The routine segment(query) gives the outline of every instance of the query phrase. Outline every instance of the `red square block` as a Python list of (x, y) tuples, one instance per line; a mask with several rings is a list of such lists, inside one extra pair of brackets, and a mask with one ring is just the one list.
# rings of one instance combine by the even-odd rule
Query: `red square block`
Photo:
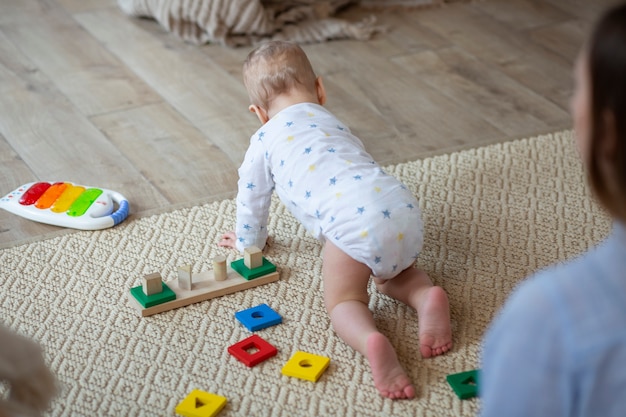
[(235, 344), (228, 347), (228, 352), (248, 367), (252, 367), (265, 360), (276, 355), (277, 353), (277, 349), (259, 336), (255, 334)]

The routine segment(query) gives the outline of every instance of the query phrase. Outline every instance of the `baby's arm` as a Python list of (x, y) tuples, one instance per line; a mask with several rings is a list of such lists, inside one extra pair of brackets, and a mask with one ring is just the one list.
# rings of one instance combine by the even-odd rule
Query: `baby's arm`
[[(236, 233), (232, 231), (223, 234), (221, 239), (218, 243), (218, 245), (222, 247), (226, 247), (232, 249), (237, 249), (236, 246)], [(270, 241), (269, 236), (266, 242), (266, 246), (270, 246)]]
[(265, 155), (265, 149), (262, 143), (255, 138), (251, 143), (239, 171), (238, 194), (236, 199), (237, 211), (236, 230), (224, 234), (218, 245), (237, 249), (242, 253), (245, 247), (256, 246), (260, 248), (264, 248), (268, 235), (267, 226), (272, 193), (274, 188), (274, 183), (269, 165)]

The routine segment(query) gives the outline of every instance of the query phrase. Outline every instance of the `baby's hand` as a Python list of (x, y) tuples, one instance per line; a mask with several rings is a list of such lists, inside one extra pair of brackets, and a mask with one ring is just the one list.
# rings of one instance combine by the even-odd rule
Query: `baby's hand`
[(219, 246), (234, 249), (236, 249), (236, 233), (231, 231), (223, 234), (221, 239), (218, 244)]

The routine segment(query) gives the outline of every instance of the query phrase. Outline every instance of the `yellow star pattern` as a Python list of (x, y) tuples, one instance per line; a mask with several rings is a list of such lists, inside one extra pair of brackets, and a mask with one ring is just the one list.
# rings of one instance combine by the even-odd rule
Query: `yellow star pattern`
[(362, 231), (360, 234), (361, 238), (366, 238), (368, 235), (368, 231), (366, 230)]
[(404, 235), (403, 233), (399, 233), (397, 237), (398, 242), (399, 241), (402, 241), (404, 239)]
[(290, 142), (292, 142), (295, 138), (295, 137), (290, 135), (290, 136), (287, 137), (287, 141)]

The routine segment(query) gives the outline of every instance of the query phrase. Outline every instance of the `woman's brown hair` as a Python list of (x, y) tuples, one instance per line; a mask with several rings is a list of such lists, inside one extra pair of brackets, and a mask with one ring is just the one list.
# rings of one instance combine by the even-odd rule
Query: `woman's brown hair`
[(591, 114), (590, 151), (588, 163), (588, 173), (591, 186), (600, 202), (614, 218), (626, 221), (626, 3), (611, 9), (602, 16), (595, 26), (586, 49), (591, 91)]

